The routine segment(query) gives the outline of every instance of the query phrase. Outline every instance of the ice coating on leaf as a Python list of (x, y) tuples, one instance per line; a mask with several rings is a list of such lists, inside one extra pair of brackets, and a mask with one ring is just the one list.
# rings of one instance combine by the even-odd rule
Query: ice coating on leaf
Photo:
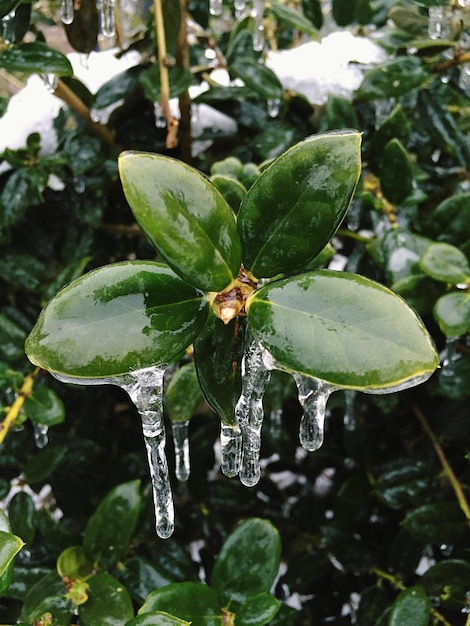
[(189, 420), (177, 422), (172, 422), (172, 432), (175, 454), (175, 472), (176, 476), (179, 481), (188, 481), (190, 474), (190, 462), (189, 439)]
[(222, 459), (221, 466), (222, 472), (228, 477), (234, 477), (239, 473), (241, 458), (242, 435), (240, 429), (237, 425), (231, 425), (221, 422), (220, 439)]
[(44, 424), (33, 423), (33, 428), (35, 443), (38, 448), (44, 448), (48, 443), (48, 426)]
[(311, 377), (304, 376), (298, 373), (292, 373), (298, 389), (298, 396), (299, 402), (303, 410), (299, 432), (300, 443), (305, 450), (312, 452), (320, 448), (323, 443), (324, 437), (324, 426), (327, 401), (334, 388), (324, 382)]
[(146, 369), (138, 370), (122, 377), (121, 387), (126, 390), (141, 416), (144, 439), (147, 451), (151, 479), (152, 481), (157, 533), (161, 538), (168, 538), (174, 531), (174, 509), (168, 467), (165, 452), (165, 430), (163, 412), (163, 386), (164, 368), (151, 367)]
[(242, 434), (242, 449), (241, 464), (239, 473), (241, 482), (248, 487), (256, 485), (260, 477), (260, 463), (261, 431), (264, 413), (262, 400), (271, 376), (271, 360), (261, 344), (249, 337), (242, 362), (242, 391), (235, 410), (236, 418)]

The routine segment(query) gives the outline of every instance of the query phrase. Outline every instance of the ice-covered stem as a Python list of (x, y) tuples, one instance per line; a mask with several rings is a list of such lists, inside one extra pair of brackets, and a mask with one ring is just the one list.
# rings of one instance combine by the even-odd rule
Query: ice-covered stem
[(0, 424), (0, 444), (2, 444), (8, 432), (13, 426), (20, 413), (25, 401), (32, 393), (35, 378), (40, 373), (40, 368), (36, 368), (34, 371), (25, 377), (21, 389), (18, 391), (17, 396), (14, 402), (8, 410), (5, 419)]
[(174, 509), (168, 467), (165, 452), (165, 431), (163, 411), (163, 382), (164, 368), (154, 367), (140, 370), (126, 376), (126, 381), (122, 386), (126, 390), (137, 409), (141, 418), (144, 438), (148, 458), (154, 498), (157, 534), (162, 538), (168, 538), (174, 531)]
[(175, 454), (175, 472), (176, 476), (179, 481), (188, 481), (190, 474), (190, 463), (189, 440), (189, 420), (172, 422), (172, 432)]
[(264, 414), (263, 405), (263, 397), (271, 376), (271, 371), (265, 349), (247, 333), (247, 342), (241, 366), (242, 384), (241, 394), (237, 403), (235, 411), (236, 418), (242, 434), (242, 447), (240, 473), (240, 481), (247, 486), (254, 486), (260, 479), (260, 462), (261, 432)]
[(328, 385), (322, 381), (296, 373), (293, 376), (298, 389), (298, 397), (303, 413), (300, 424), (299, 435), (300, 442), (303, 448), (311, 452), (320, 448), (323, 443), (324, 437), (324, 425), (327, 400), (333, 389)]

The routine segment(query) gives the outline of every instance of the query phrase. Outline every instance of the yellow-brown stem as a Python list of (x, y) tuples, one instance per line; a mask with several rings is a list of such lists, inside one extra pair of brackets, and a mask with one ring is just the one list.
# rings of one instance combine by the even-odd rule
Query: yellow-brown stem
[(26, 376), (22, 386), (18, 393), (17, 397), (15, 401), (8, 410), (5, 419), (0, 424), (0, 444), (3, 442), (8, 432), (13, 426), (18, 417), (26, 399), (28, 397), (32, 394), (32, 391), (35, 377), (39, 374), (40, 369), (36, 368), (33, 372)]

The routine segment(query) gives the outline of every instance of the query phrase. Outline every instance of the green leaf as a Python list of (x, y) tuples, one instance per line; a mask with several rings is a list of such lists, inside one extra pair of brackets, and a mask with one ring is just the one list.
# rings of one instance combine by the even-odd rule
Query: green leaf
[(54, 373), (75, 378), (105, 378), (156, 365), (162, 365), (178, 360), (202, 329), (207, 315), (207, 305), (199, 293), (178, 278), (168, 267), (147, 260), (112, 264), (86, 274), (63, 289), (46, 305), (26, 342), (26, 353), (32, 362)]
[(210, 177), (211, 182), (223, 196), (234, 212), (237, 213), (241, 202), (246, 195), (247, 191), (243, 184), (231, 176), (216, 174)]
[(421, 583), (430, 597), (440, 598), (440, 602), (448, 606), (453, 606), (456, 610), (460, 610), (466, 603), (466, 593), (470, 586), (470, 563), (461, 559), (448, 559), (439, 562), (429, 568), (423, 575), (421, 579)]
[[(120, 579), (125, 585), (133, 599), (141, 605), (149, 594), (156, 589), (160, 588), (174, 581), (173, 577), (162, 571), (158, 568), (159, 563), (152, 563), (144, 558), (139, 556), (131, 556), (120, 565)], [(163, 558), (159, 552), (159, 559)]]
[(52, 73), (62, 76), (73, 76), (73, 70), (70, 62), (65, 55), (49, 47), (45, 44), (40, 42), (27, 42), (6, 49), (0, 52), (0, 66), (9, 72), (36, 73)]
[(324, 270), (319, 270), (269, 284), (254, 293), (247, 303), (248, 318), (255, 336), (284, 368), (323, 380), (334, 387), (355, 389), (371, 393), (386, 393), (411, 386), (427, 379), (437, 367), (439, 360), (431, 339), (421, 321), (403, 300), (381, 285), (358, 275)]
[(250, 57), (238, 57), (230, 63), (229, 68), (230, 74), (242, 80), (244, 84), (262, 97), (267, 100), (271, 99), (275, 100), (281, 98), (283, 89), (281, 84), (275, 73), (268, 67), (257, 60)]
[(0, 533), (0, 576), (3, 576), (9, 567), (15, 557), (24, 545), (24, 543), (20, 537), (8, 532), (1, 530)]
[(124, 626), (132, 618), (134, 614), (132, 602), (127, 591), (122, 584), (107, 572), (102, 572), (88, 579), (88, 600), (84, 603), (78, 606), (78, 611), (80, 622), (84, 626)]
[(200, 173), (182, 162), (157, 155), (143, 152), (124, 152), (119, 158), (119, 166), (124, 192), (138, 222), (156, 248), (176, 272), (189, 283), (205, 291), (222, 291), (238, 274), (241, 261), (241, 249), (233, 213), (223, 197)]
[(332, 14), (335, 21), (338, 26), (348, 26), (353, 22), (356, 2), (358, 0), (333, 0), (332, 5)]
[(21, 0), (3, 0), (0, 4), (0, 19), (12, 11), (20, 4)]
[(271, 523), (262, 519), (252, 518), (240, 523), (225, 541), (214, 565), (211, 579), (212, 587), (217, 591), (221, 603), (224, 607), (232, 601), (243, 602), (249, 597), (269, 591), (279, 571), (281, 547), (278, 531)]
[(120, 100), (127, 98), (130, 94), (139, 84), (139, 78), (143, 68), (141, 64), (127, 69), (114, 76), (108, 81), (103, 84), (96, 92), (94, 98), (93, 107), (97, 109), (101, 109), (114, 104)]
[(384, 471), (376, 478), (374, 490), (378, 498), (388, 506), (394, 509), (399, 509), (408, 504), (415, 504), (432, 495), (432, 492), (437, 488), (436, 479), (430, 469), (422, 464), (410, 463), (395, 463), (390, 467), (384, 468)]
[(442, 201), (432, 212), (426, 225), (430, 235), (435, 236), (438, 240), (461, 246), (465, 245), (470, 239), (468, 224), (470, 220), (470, 193), (459, 193), (451, 196)]
[(360, 173), (360, 133), (353, 131), (339, 131), (339, 132), (313, 136), (291, 148), (277, 159), (262, 173), (249, 190), (241, 205), (238, 217), (238, 226), (243, 247), (245, 267), (258, 278), (272, 277), (280, 273), (291, 273), (311, 260), (324, 248), (336, 231), (344, 217), (354, 193)]
[(192, 622), (181, 619), (162, 611), (157, 611), (155, 612), (147, 613), (139, 615), (129, 621), (125, 626), (191, 626)]
[(196, 369), (194, 363), (190, 362), (178, 369), (172, 377), (167, 387), (165, 395), (167, 412), (171, 422), (186, 421), (190, 419), (203, 399), (197, 376)]
[(431, 607), (430, 602), (422, 586), (415, 586), (402, 591), (400, 593), (393, 603), (389, 617), (388, 626), (428, 626), (430, 622), (430, 615)]
[(279, 21), (294, 29), (309, 35), (309, 37), (315, 41), (320, 41), (321, 37), (319, 32), (312, 22), (307, 18), (303, 12), (281, 3), (277, 2), (270, 2), (269, 9)]
[(57, 570), (61, 578), (67, 577), (73, 580), (82, 580), (87, 578), (93, 574), (93, 563), (86, 557), (83, 546), (71, 546), (63, 551), (59, 556), (57, 560)]
[(263, 626), (270, 623), (279, 611), (280, 604), (278, 600), (266, 592), (248, 596), (237, 612), (235, 619), (237, 626)]
[(128, 551), (141, 507), (140, 480), (136, 480), (121, 484), (111, 490), (100, 503), (88, 521), (83, 538), (83, 547), (87, 558), (98, 564), (101, 568), (106, 569), (117, 563)]
[(151, 593), (139, 611), (139, 615), (148, 613), (165, 612), (190, 622), (192, 626), (221, 626), (221, 611), (216, 592), (205, 584), (194, 582), (181, 582), (168, 585)]
[(381, 169), (380, 174), (381, 189), (385, 197), (393, 204), (400, 204), (411, 193), (413, 185), (413, 169), (407, 152), (401, 143), (398, 139), (392, 139), (386, 145), (383, 152)]
[(8, 511), (8, 515), (13, 533), (21, 537), (29, 549), (33, 543), (36, 532), (37, 520), (36, 509), (32, 497), (24, 491), (19, 491), (14, 495), (9, 504)]
[[(139, 83), (143, 86), (146, 97), (152, 102), (159, 102), (161, 99), (161, 87), (160, 70), (158, 65), (154, 65), (143, 71), (139, 76)], [(170, 98), (176, 98), (185, 93), (194, 80), (192, 73), (188, 70), (180, 67), (169, 68), (170, 94)]]
[(26, 412), (31, 421), (37, 424), (52, 426), (62, 423), (65, 417), (65, 410), (63, 402), (59, 397), (52, 389), (46, 387), (42, 387), (34, 390), (32, 395), (28, 396), (25, 401), (24, 406)]
[(455, 292), (447, 294), (438, 299), (434, 307), (433, 312), (434, 317), (438, 323), (441, 330), (446, 337), (454, 337), (470, 333), (470, 293), (466, 291), (464, 292)]
[(465, 255), (457, 248), (451, 244), (443, 243), (432, 243), (428, 247), (420, 259), (420, 268), (427, 274), (436, 280), (455, 285), (462, 283), (470, 282), (470, 265)]
[(241, 392), (241, 362), (243, 355), (246, 323), (243, 318), (231, 320), (227, 325), (210, 313), (205, 333), (196, 340), (194, 344), (195, 362), (200, 386), (207, 401), (218, 416), (224, 423), (234, 425), (236, 421), (235, 414), (235, 407)]
[(87, 172), (102, 165), (104, 158), (103, 152), (101, 146), (100, 140), (96, 137), (77, 132), (67, 136), (63, 149), (72, 172), (76, 176)]
[(417, 539), (427, 543), (429, 542), (437, 545), (446, 544), (453, 544), (460, 540), (465, 534), (467, 530), (467, 526), (464, 515), (456, 503), (443, 501), (423, 505), (407, 514), (402, 523), (405, 528)]
[(385, 263), (385, 270), (388, 281), (393, 282), (403, 278), (407, 278), (414, 273), (421, 273), (418, 265), (420, 258), (431, 242), (430, 239), (418, 235), (400, 227), (389, 229), (383, 238), (381, 245)]
[(394, 98), (404, 94), (422, 85), (428, 78), (428, 73), (422, 66), (421, 62), (418, 58), (404, 56), (389, 60), (365, 72), (364, 78), (359, 88), (356, 92), (355, 97), (359, 99), (382, 99)]

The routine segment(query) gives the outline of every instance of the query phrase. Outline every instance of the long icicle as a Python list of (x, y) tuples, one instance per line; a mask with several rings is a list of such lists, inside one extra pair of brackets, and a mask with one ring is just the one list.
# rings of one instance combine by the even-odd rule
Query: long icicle
[(271, 376), (271, 369), (267, 366), (268, 359), (265, 358), (265, 349), (251, 337), (247, 336), (247, 345), (241, 366), (242, 376), (242, 391), (236, 406), (235, 413), (242, 435), (242, 450), (241, 465), (239, 474), (241, 482), (248, 487), (256, 485), (260, 477), (260, 462), (261, 432), (264, 414), (262, 400)]
[(168, 468), (165, 452), (165, 428), (163, 416), (163, 386), (164, 368), (153, 367), (136, 371), (126, 376), (126, 382), (122, 385), (129, 395), (136, 407), (140, 415), (149, 464), (150, 473), (152, 482), (156, 521), (156, 531), (159, 537), (166, 538), (172, 535), (174, 528), (174, 508)]
[(298, 396), (299, 402), (303, 410), (299, 432), (299, 436), (300, 442), (303, 448), (311, 452), (320, 448), (323, 443), (324, 437), (324, 425), (326, 410), (326, 406), (329, 396), (334, 389), (322, 381), (296, 373), (293, 376), (298, 389)]
[(190, 461), (189, 438), (189, 420), (173, 422), (172, 425), (172, 432), (175, 454), (175, 472), (177, 480), (184, 482), (188, 480), (190, 475)]
[(221, 467), (223, 474), (231, 478), (237, 475), (240, 469), (242, 438), (240, 428), (236, 425), (232, 425), (221, 423), (220, 438), (222, 460)]

